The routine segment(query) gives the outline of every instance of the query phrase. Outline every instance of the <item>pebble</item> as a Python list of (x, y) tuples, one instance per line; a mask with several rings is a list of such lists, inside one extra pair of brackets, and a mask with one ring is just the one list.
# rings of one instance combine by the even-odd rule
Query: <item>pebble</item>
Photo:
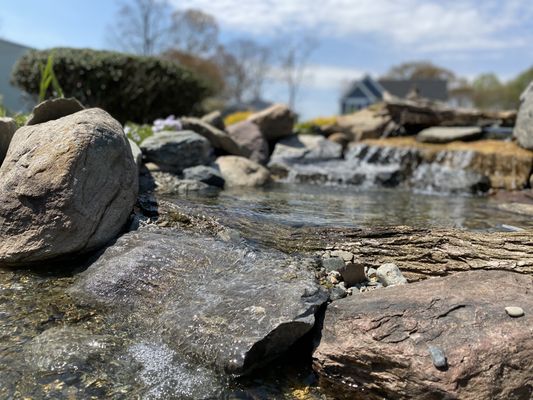
[(367, 269), (366, 274), (368, 280), (375, 278), (377, 279), (377, 270), (371, 267)]
[(338, 286), (333, 287), (330, 292), (330, 300), (333, 301), (341, 299), (347, 296), (348, 293), (347, 292), (342, 286), (338, 285)]
[(447, 360), (445, 354), (443, 350), (437, 347), (433, 346), (428, 346), (428, 349), (432, 359), (434, 366), (439, 369), (443, 369), (447, 367)]
[(521, 307), (511, 306), (509, 307), (505, 307), (505, 310), (508, 315), (512, 317), (520, 317), (524, 315), (524, 311)]
[(380, 282), (385, 286), (402, 285), (407, 283), (406, 278), (402, 274), (398, 267), (393, 263), (387, 263), (380, 266), (377, 270), (377, 276)]

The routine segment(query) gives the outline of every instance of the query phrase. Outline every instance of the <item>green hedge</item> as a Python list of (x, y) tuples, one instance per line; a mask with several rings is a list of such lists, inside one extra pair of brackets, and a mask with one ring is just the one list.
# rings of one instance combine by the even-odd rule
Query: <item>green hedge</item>
[[(120, 121), (151, 122), (155, 119), (173, 114), (178, 116), (193, 113), (203, 99), (211, 94), (211, 89), (208, 83), (199, 78), (192, 72), (172, 62), (159, 59), (155, 57), (145, 57), (114, 52), (85, 49), (56, 48), (42, 51), (31, 51), (22, 57), (15, 66), (12, 75), (12, 82), (25, 91), (31, 94), (39, 94), (40, 72), (40, 65), (46, 65), (49, 54), (53, 54), (53, 69), (63, 90), (65, 97), (74, 97), (87, 106), (95, 106), (103, 108)], [(52, 96), (52, 88), (48, 94), (48, 98)]]

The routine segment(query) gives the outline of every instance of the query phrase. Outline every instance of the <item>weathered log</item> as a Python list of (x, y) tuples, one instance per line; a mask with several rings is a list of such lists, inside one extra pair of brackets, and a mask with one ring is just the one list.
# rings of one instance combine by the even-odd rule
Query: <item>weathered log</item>
[(332, 252), (339, 251), (350, 252), (353, 256), (353, 262), (376, 268), (385, 263), (393, 262), (400, 268), (409, 281), (415, 281), (432, 276), (445, 276), (459, 271), (478, 270), (504, 270), (533, 275), (533, 231), (511, 232), (474, 232), (455, 229), (426, 229), (401, 226), (392, 227), (352, 228), (293, 227), (273, 222), (258, 221), (233, 214), (225, 210), (210, 208), (186, 202), (170, 202), (159, 201), (159, 223), (172, 226), (215, 234), (227, 228), (236, 230), (245, 238), (267, 247), (272, 247), (288, 253), (302, 253), (313, 254), (321, 258), (330, 256)]

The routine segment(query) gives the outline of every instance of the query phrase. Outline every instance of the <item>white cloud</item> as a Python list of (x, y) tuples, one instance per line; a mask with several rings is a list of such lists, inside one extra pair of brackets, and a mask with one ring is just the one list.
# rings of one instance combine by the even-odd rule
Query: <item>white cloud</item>
[(176, 6), (186, 8), (190, 7), (199, 8), (214, 15), (223, 27), (239, 32), (274, 37), (283, 32), (298, 30), (310, 31), (320, 37), (325, 36), (345, 37), (355, 34), (371, 34), (376, 35), (395, 45), (415, 47), (422, 51), (487, 50), (513, 46), (524, 46), (530, 42), (529, 38), (516, 39), (510, 40), (505, 33), (521, 24), (527, 26), (533, 14), (533, 2), (517, 0), (496, 1), (460, 0), (438, 1), (434, 0), (256, 0), (174, 0)]

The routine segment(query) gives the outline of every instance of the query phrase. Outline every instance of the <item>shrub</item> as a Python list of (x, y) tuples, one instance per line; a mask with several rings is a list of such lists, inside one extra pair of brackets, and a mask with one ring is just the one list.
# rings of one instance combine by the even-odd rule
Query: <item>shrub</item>
[[(192, 72), (171, 62), (153, 57), (146, 57), (107, 51), (97, 51), (86, 49), (57, 48), (43, 51), (31, 51), (21, 58), (13, 69), (12, 82), (28, 93), (38, 95), (41, 76), (40, 65), (46, 65), (49, 55), (53, 53), (54, 61), (54, 71), (66, 97), (74, 97), (87, 106), (95, 106), (103, 108), (120, 121), (150, 122), (159, 117), (173, 114), (180, 115), (193, 113), (200, 102), (212, 92), (208, 83), (199, 78)], [(52, 97), (52, 88), (48, 88), (47, 97)]]
[(124, 131), (128, 138), (132, 140), (139, 145), (143, 141), (154, 134), (152, 126), (145, 124), (141, 125), (131, 122), (127, 122), (124, 127)]
[(254, 113), (251, 111), (240, 111), (228, 115), (224, 118), (224, 122), (226, 126), (229, 126), (245, 120), (251, 115)]

